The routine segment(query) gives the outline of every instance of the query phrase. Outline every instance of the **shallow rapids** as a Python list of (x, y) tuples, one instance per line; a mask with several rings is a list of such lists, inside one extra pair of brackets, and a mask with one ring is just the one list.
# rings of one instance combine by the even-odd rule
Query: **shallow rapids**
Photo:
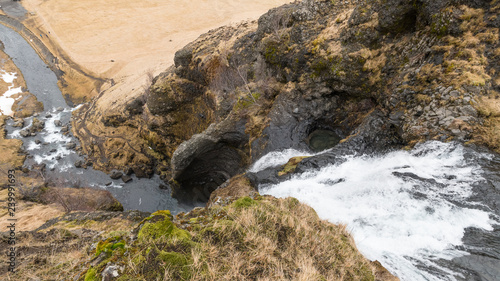
[[(451, 143), (428, 142), (410, 151), (397, 151), (381, 156), (345, 156), (344, 162), (323, 167), (319, 170), (311, 171), (294, 176), (289, 180), (270, 186), (259, 186), (260, 193), (281, 197), (292, 196), (313, 207), (321, 218), (337, 223), (345, 223), (353, 235), (359, 249), (368, 259), (380, 261), (385, 267), (403, 280), (500, 280), (493, 279), (498, 272), (477, 272), (477, 266), (466, 266), (453, 260), (469, 256), (468, 247), (463, 241), (466, 231), (475, 230), (498, 237), (498, 231), (494, 231), (499, 223), (498, 214), (485, 203), (481, 202), (477, 187), (487, 183), (483, 168), (478, 163), (491, 160), (494, 156), (484, 153), (466, 151), (463, 146)], [(285, 164), (290, 157), (305, 155), (298, 151), (287, 150), (282, 153), (274, 152), (256, 162), (250, 171), (256, 172), (269, 167), (269, 162), (276, 166)], [(493, 253), (494, 264), (499, 264), (498, 248), (496, 257)], [(478, 245), (487, 248), (499, 245)]]

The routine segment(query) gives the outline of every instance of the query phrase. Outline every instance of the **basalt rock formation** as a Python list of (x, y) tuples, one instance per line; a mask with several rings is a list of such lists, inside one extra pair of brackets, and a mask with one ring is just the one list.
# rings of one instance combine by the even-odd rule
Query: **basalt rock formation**
[[(360, 153), (371, 153), (386, 149), (411, 146), (420, 141), (435, 139), (478, 143), (497, 150), (500, 146), (497, 132), (500, 113), (498, 105), (500, 47), (498, 41), (500, 22), (498, 13), (500, 4), (495, 1), (418, 0), (414, 1), (321, 1), (305, 0), (270, 10), (257, 21), (211, 30), (176, 53), (175, 65), (154, 79), (144, 98), (129, 102), (125, 113), (102, 113), (101, 122), (111, 130), (140, 131), (135, 134), (121, 134), (126, 140), (117, 145), (111, 141), (101, 140), (100, 158), (108, 160), (106, 168), (122, 168), (123, 163), (156, 172), (171, 183), (175, 193), (181, 197), (195, 197), (202, 201), (208, 200), (211, 192), (228, 179), (243, 171), (258, 158), (271, 151), (289, 148), (317, 151), (332, 147), (341, 142), (336, 150), (354, 150)], [(109, 152), (119, 146), (123, 148), (111, 157)], [(309, 166), (316, 160), (308, 159)]]

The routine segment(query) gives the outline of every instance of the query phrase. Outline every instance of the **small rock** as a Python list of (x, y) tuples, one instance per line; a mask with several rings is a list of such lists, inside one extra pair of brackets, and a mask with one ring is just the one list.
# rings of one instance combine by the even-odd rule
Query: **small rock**
[(41, 140), (37, 139), (33, 142), (35, 142), (35, 144), (40, 144), (41, 142)]
[(113, 183), (112, 182), (108, 182), (104, 185), (109, 186)]
[(454, 97), (457, 98), (461, 95), (460, 94), (458, 91), (454, 90), (449, 93), (449, 94)]
[(55, 110), (59, 111), (63, 111), (65, 109), (63, 107), (59, 107)]
[(62, 126), (62, 122), (59, 120), (54, 120), (54, 125), (59, 127)]
[(124, 174), (128, 176), (129, 176), (134, 172), (132, 168), (128, 167), (126, 167), (123, 171)]
[(45, 122), (36, 118), (33, 118), (32, 123), (30, 130), (33, 132), (37, 132), (42, 130), (45, 126)]
[(29, 132), (25, 130), (21, 130), (20, 133), (20, 134), (22, 137), (26, 137), (30, 136), (30, 133)]
[(101, 275), (102, 277), (102, 281), (107, 281), (116, 280), (117, 276), (118, 278), (120, 274), (120, 272), (124, 270), (124, 268), (113, 264), (109, 264), (103, 271)]
[(132, 179), (130, 176), (125, 175), (124, 174), (121, 178), (124, 183), (127, 183), (133, 180)]
[(49, 113), (47, 113), (46, 116), (46, 118), (50, 118), (53, 116)]
[(84, 163), (80, 160), (79, 160), (75, 162), (74, 165), (76, 168), (81, 168), (83, 164)]
[(70, 142), (66, 144), (66, 148), (70, 149), (74, 149), (76, 147), (76, 143), (72, 142)]
[(22, 119), (17, 121), (11, 126), (16, 127), (22, 128), (24, 126), (24, 122)]
[(66, 125), (67, 126), (63, 126), (61, 129), (61, 132), (68, 132), (69, 131), (69, 127)]
[(22, 170), (23, 173), (29, 173), (30, 171), (27, 167), (23, 167)]
[(110, 176), (111, 179), (118, 179), (122, 177), (123, 175), (123, 173), (117, 171), (113, 171)]
[(164, 190), (168, 189), (168, 186), (163, 184), (160, 184), (159, 187), (160, 189)]
[(142, 168), (138, 167), (134, 167), (133, 169), (134, 173), (135, 174), (137, 178), (146, 178), (147, 176), (146, 172)]
[(57, 151), (57, 149), (51, 149), (50, 152), (52, 153)]
[(55, 158), (56, 160), (60, 160), (62, 157), (59, 155), (58, 154)]
[(477, 116), (477, 112), (471, 105), (467, 105), (461, 108), (460, 107), (460, 111), (463, 115), (467, 115), (475, 117)]

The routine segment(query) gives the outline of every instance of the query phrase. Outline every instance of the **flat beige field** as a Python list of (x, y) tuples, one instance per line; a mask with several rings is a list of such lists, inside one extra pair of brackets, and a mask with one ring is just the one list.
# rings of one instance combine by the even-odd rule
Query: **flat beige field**
[(37, 28), (43, 32), (43, 41), (50, 40), (59, 46), (70, 56), (73, 61), (101, 77), (110, 78), (121, 84), (114, 91), (124, 99), (121, 95), (141, 87), (145, 80), (145, 73), (150, 70), (157, 74), (165, 69), (173, 63), (173, 57), (176, 51), (208, 30), (224, 25), (250, 19), (256, 19), (271, 8), (290, 2), (290, 0), (167, 0), (87, 0), (83, 1), (67, 0), (25, 0), (21, 3), (30, 13), (29, 18), (35, 22)]

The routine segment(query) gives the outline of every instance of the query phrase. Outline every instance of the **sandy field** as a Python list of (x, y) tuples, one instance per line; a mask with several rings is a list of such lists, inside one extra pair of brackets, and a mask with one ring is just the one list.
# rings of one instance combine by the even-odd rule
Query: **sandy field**
[(64, 50), (71, 59), (82, 67), (103, 78), (112, 78), (118, 85), (111, 89), (113, 99), (122, 99), (137, 92), (147, 80), (146, 73), (151, 70), (155, 75), (163, 71), (173, 63), (173, 57), (176, 51), (208, 30), (224, 25), (257, 18), (271, 8), (290, 2), (290, 0), (258, 0), (254, 1), (236, 0), (130, 0), (88, 0), (84, 1), (64, 0), (23, 0), (22, 4), (30, 12), (26, 21), (42, 33), (43, 42), (50, 40)]

